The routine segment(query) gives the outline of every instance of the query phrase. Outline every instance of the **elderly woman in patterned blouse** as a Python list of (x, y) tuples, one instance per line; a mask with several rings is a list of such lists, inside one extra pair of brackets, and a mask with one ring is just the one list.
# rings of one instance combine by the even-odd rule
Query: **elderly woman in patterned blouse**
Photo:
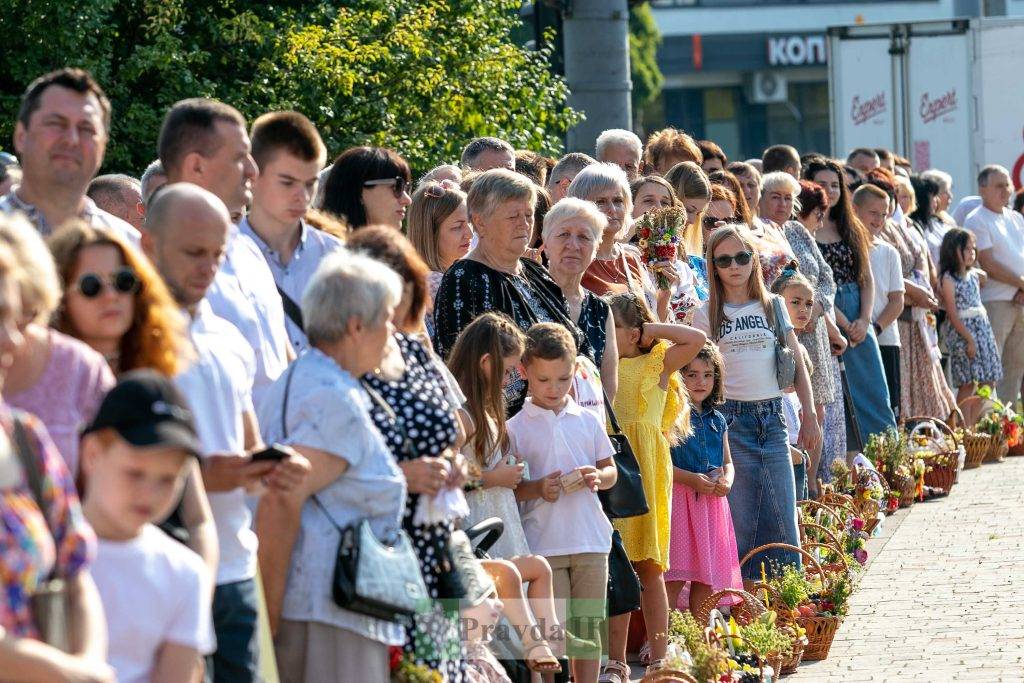
[[(467, 200), (469, 215), (478, 237), (478, 244), (467, 256), (450, 267), (442, 279), (434, 304), (435, 348), (444, 358), (450, 352), (460, 332), (482, 312), (497, 311), (510, 316), (524, 332), (537, 322), (554, 322), (564, 325), (576, 337), (581, 353), (592, 356), (590, 345), (570, 317), (568, 308), (560, 287), (540, 264), (524, 257), (532, 233), (536, 198), (535, 185), (523, 176), (505, 169), (492, 169), (477, 176), (473, 182)], [(525, 383), (517, 377), (505, 388), (511, 414), (519, 411), (525, 397)]]

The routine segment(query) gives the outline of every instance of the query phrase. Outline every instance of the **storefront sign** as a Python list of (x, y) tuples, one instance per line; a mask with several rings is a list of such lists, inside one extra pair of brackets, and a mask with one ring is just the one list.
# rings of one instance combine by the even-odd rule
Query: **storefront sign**
[(772, 37), (767, 40), (769, 66), (795, 66), (818, 65), (827, 63), (825, 36), (789, 36), (787, 37)]

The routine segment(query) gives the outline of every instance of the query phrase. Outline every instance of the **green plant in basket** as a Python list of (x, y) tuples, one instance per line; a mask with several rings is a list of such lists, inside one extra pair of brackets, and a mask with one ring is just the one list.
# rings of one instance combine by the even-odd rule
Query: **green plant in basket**
[(995, 397), (990, 387), (982, 386), (976, 391), (977, 395), (991, 402), (991, 409), (978, 422), (975, 427), (976, 431), (994, 436), (1002, 436), (1010, 448), (1019, 444), (1024, 438), (1024, 431), (1022, 427), (1024, 420), (1013, 411), (1011, 407), (1005, 405)]
[(853, 490), (851, 472), (845, 461), (841, 459), (835, 459), (830, 467), (830, 472), (832, 476), (832, 485), (835, 491), (842, 493), (846, 493)]
[(871, 434), (864, 449), (865, 456), (874, 463), (876, 468), (884, 474), (893, 475), (900, 473), (905, 467), (908, 454), (907, 434), (890, 427), (886, 432)]
[(719, 647), (709, 644), (705, 638), (704, 629), (689, 611), (670, 610), (668, 637), (669, 645), (674, 644), (685, 649), (689, 656), (688, 672), (700, 681), (710, 681), (717, 680), (729, 670), (728, 660), (725, 652)]

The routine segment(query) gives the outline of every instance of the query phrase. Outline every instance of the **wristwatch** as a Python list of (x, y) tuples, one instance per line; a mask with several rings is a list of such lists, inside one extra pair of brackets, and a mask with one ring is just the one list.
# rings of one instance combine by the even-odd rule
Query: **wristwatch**
[(878, 322), (873, 322), (872, 325), (876, 334), (876, 336), (880, 334), (882, 332), (882, 328), (876, 323)]

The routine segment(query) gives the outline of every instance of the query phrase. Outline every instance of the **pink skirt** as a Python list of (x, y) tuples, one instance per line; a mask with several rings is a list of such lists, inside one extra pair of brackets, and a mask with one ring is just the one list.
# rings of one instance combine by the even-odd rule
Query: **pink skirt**
[(737, 545), (730, 511), (727, 498), (699, 493), (688, 487), (674, 483), (672, 499), (671, 534), (669, 567), (664, 576), (665, 581), (693, 581), (708, 585), (715, 591), (727, 588), (743, 589), (743, 584), (738, 562)]

